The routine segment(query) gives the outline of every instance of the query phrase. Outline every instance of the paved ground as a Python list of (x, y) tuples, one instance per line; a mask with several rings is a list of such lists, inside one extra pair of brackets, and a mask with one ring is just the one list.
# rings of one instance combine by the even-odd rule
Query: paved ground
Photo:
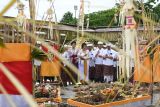
[[(153, 99), (153, 105), (158, 104), (156, 103), (160, 103), (160, 92), (154, 92)], [(160, 105), (158, 106), (159, 107), (160, 107)]]
[(69, 98), (74, 98), (76, 94), (76, 93), (71, 90), (73, 90), (73, 86), (70, 86), (66, 87), (62, 87), (61, 90), (61, 96), (64, 102), (67, 102), (65, 101)]

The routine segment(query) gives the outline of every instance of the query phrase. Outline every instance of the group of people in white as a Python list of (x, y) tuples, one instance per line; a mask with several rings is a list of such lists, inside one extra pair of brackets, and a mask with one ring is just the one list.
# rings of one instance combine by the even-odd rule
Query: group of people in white
[[(62, 54), (61, 52), (62, 56), (63, 57), (71, 63), (77, 68), (79, 72), (76, 72), (71, 69), (62, 62), (61, 77), (62, 80), (64, 85), (74, 84), (72, 83), (75, 82), (77, 83), (81, 81), (82, 80), (86, 81), (103, 82), (108, 82), (106, 83), (117, 81), (121, 75), (122, 74), (123, 74), (121, 70), (122, 66), (122, 63), (121, 63), (123, 55), (122, 55), (117, 51), (114, 49), (113, 45), (109, 44), (106, 44), (100, 41), (96, 43), (86, 42), (81, 45), (82, 46), (78, 48), (76, 47), (77, 45), (75, 41), (74, 41), (70, 44), (72, 45), (64, 45), (64, 48)], [(37, 60), (34, 60), (34, 64), (36, 67), (36, 81), (43, 81), (40, 74), (41, 65), (41, 61)], [(134, 61), (131, 61), (130, 67), (132, 68), (132, 74), (134, 70)], [(44, 81), (46, 81), (48, 79), (53, 81), (53, 77), (44, 77)], [(37, 43), (39, 48), (42, 49), (40, 43)], [(133, 82), (133, 79), (131, 79), (131, 82)], [(132, 58), (132, 54), (131, 52), (131, 56)], [(68, 72), (65, 71), (67, 70)], [(75, 81), (72, 80), (74, 79)], [(71, 77), (72, 75), (72, 79)]]
[[(71, 46), (64, 45), (64, 51), (62, 54), (62, 56), (72, 63), (72, 64), (78, 68), (79, 72), (79, 73), (76, 74), (71, 71), (73, 70), (68, 70), (72, 72), (74, 79), (78, 82), (81, 80), (87, 81), (104, 82), (109, 82), (116, 81), (117, 79), (117, 62), (119, 58), (118, 57), (118, 52), (117, 52), (111, 48), (111, 44), (104, 44), (103, 42), (99, 41), (96, 45), (91, 43), (84, 43), (81, 45), (81, 49), (76, 48), (76, 43), (75, 41), (71, 43)], [(62, 71), (63, 78), (66, 78), (64, 77), (68, 74), (63, 74), (66, 71)], [(69, 80), (66, 79), (64, 82)], [(79, 74), (79, 76), (76, 75)], [(79, 77), (81, 78), (78, 78)]]

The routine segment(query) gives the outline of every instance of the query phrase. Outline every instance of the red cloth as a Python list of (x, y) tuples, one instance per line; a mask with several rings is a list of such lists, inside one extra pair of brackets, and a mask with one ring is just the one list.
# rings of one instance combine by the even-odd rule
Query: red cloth
[(53, 48), (56, 50), (60, 49), (59, 48), (59, 46), (55, 44), (54, 46), (53, 44)]
[[(53, 48), (58, 51), (59, 49), (59, 45), (55, 44), (54, 46), (53, 44)], [(59, 58), (55, 56), (53, 60), (58, 60)]]
[(43, 46), (41, 46), (43, 51), (47, 53), (48, 53), (48, 51), (47, 47), (46, 47), (42, 45)]
[[(48, 48), (42, 45), (42, 50), (47, 53), (48, 53)], [(53, 49), (58, 50), (59, 48), (59, 46), (55, 44), (52, 46)]]
[(73, 65), (74, 64), (77, 63), (77, 55), (73, 55), (70, 57), (72, 60)]
[[(32, 63), (29, 61), (21, 61), (17, 62), (5, 62), (1, 64), (5, 64), (3, 65), (17, 78), (28, 91), (30, 93), (32, 93)], [(20, 94), (13, 84), (10, 81), (3, 73), (0, 68), (0, 84), (2, 84), (2, 85), (6, 90), (9, 93), (7, 94), (18, 95)]]

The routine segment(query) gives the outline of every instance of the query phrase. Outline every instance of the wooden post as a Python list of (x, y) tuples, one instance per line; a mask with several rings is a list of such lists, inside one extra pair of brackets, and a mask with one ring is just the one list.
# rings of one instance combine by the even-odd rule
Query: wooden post
[[(31, 30), (32, 34), (35, 34), (35, 29), (36, 31), (35, 24), (35, 1), (33, 0), (29, 0), (30, 14), (31, 22), (30, 23), (30, 27), (32, 27)], [(36, 42), (35, 40), (30, 38), (31, 41), (29, 41), (33, 44), (37, 43)]]

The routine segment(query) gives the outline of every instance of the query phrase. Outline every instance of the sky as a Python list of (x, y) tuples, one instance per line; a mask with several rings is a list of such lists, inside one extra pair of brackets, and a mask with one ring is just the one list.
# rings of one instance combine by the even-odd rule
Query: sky
[[(57, 16), (57, 20), (60, 21), (64, 14), (65, 13), (68, 11), (72, 12), (75, 17), (74, 5), (78, 5), (77, 16), (78, 18), (80, 4), (80, 0), (55, 0), (54, 4), (56, 16)], [(98, 11), (103, 10), (109, 9), (115, 6), (116, 0), (85, 0), (85, 12), (86, 14), (89, 13)], [(34, 0), (38, 2), (35, 3), (37, 8), (36, 10), (37, 12), (36, 17), (38, 20), (42, 20), (44, 15), (45, 18), (46, 16), (46, 14), (45, 14), (47, 10), (50, 6), (49, 0)], [(4, 15), (5, 16), (11, 16), (16, 17), (18, 13), (17, 9), (17, 5), (16, 4), (12, 6)], [(25, 4), (25, 12), (24, 12), (28, 19), (30, 17), (29, 10), (29, 5), (28, 0), (19, 0)], [(0, 11), (5, 7), (10, 0), (0, 0)], [(90, 7), (89, 5), (90, 3)], [(53, 20), (55, 20), (54, 18)]]

